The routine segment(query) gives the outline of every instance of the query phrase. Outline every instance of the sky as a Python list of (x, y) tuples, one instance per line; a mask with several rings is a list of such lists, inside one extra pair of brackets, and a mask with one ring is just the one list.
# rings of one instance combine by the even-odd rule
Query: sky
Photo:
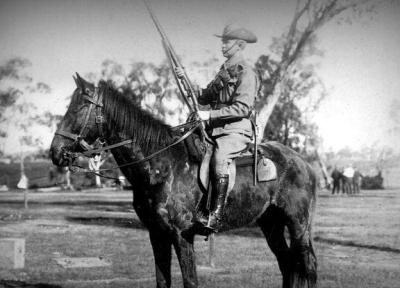
[[(25, 57), (33, 63), (30, 72), (35, 80), (47, 83), (53, 92), (35, 100), (40, 109), (64, 114), (66, 110), (65, 98), (73, 92), (74, 84), (72, 76), (76, 71), (83, 75), (90, 72), (99, 72), (101, 64), (105, 59), (111, 59), (127, 67), (134, 61), (145, 61), (159, 63), (165, 58), (158, 34), (141, 0), (118, 0), (114, 1), (96, 0), (79, 1), (75, 0), (0, 0), (0, 66), (13, 57)], [(388, 145), (400, 149), (400, 137), (387, 132), (390, 127), (389, 109), (395, 99), (399, 99), (400, 85), (400, 48), (400, 4), (390, 4), (378, 10), (372, 18), (364, 17), (350, 25), (330, 22), (318, 32), (318, 46), (325, 54), (316, 60), (318, 73), (330, 93), (312, 119), (318, 124), (324, 150), (338, 150), (345, 147), (356, 149), (366, 146)], [(212, 55), (218, 56), (221, 61), (219, 39), (212, 35), (221, 32), (226, 23), (235, 22), (253, 31), (258, 37), (258, 42), (245, 48), (249, 59), (255, 61), (259, 55), (267, 53), (272, 37), (280, 36), (288, 27), (295, 8), (295, 1), (229, 0), (212, 1), (208, 0), (149, 0), (178, 54), (183, 55), (183, 64), (208, 58)], [(17, 133), (7, 139), (4, 149), (11, 152), (16, 148), (15, 142)], [(43, 135), (45, 143), (50, 143), (52, 135)]]

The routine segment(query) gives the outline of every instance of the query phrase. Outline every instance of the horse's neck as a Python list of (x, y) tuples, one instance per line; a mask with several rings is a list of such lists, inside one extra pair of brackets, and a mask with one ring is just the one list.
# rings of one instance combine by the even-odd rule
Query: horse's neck
[[(129, 139), (133, 139), (132, 143), (112, 149), (112, 153), (118, 165), (123, 165), (128, 163), (137, 161), (151, 155), (156, 152), (166, 147), (174, 141), (172, 137), (168, 135), (167, 143), (164, 138), (159, 142), (152, 139), (152, 145), (151, 149), (142, 146), (151, 145), (142, 139), (138, 139), (137, 137), (143, 137), (143, 134), (133, 135), (128, 131), (117, 126), (112, 126), (115, 124), (111, 120), (106, 118), (111, 116), (111, 111), (107, 111), (108, 107), (105, 107), (105, 132), (107, 144), (110, 145), (116, 144)], [(183, 144), (181, 142), (179, 145), (175, 145), (161, 154), (168, 158), (171, 162), (184, 164), (187, 158), (187, 152)], [(157, 119), (149, 119), (154, 121), (154, 125), (149, 125), (149, 127), (144, 127), (145, 122), (138, 121), (131, 124), (135, 126), (135, 131), (146, 131), (150, 134), (156, 134), (162, 129), (166, 129)], [(133, 170), (140, 171), (137, 173), (143, 173), (143, 169), (147, 170), (149, 165), (146, 160), (145, 162), (135, 166), (140, 168), (138, 169), (125, 169), (128, 170)], [(138, 107), (130, 107), (132, 112), (143, 113)], [(177, 164), (178, 167), (185, 166)], [(146, 115), (144, 116), (148, 117), (150, 116)]]

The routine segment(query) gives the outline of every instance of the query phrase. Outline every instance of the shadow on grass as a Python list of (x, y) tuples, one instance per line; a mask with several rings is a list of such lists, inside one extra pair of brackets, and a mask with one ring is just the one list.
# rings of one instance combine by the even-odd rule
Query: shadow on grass
[(0, 287), (9, 288), (62, 288), (62, 286), (50, 284), (46, 284), (40, 283), (32, 284), (21, 281), (9, 280), (0, 280)]
[(230, 236), (230, 235), (235, 236), (260, 238), (264, 238), (264, 236), (261, 230), (257, 227), (241, 227), (243, 228), (238, 228), (225, 231), (222, 232), (222, 234)]
[[(132, 207), (132, 201), (80, 201), (82, 200), (76, 201), (69, 200), (57, 201), (52, 201), (34, 200), (30, 200), (28, 201), (29, 205), (34, 205), (41, 206), (50, 205), (71, 206), (75, 206), (79, 205), (84, 206), (97, 206), (101, 205), (110, 206), (128, 206), (128, 204), (131, 209)], [(2, 199), (1, 204), (16, 205), (17, 207), (21, 206), (21, 202), (23, 205), (23, 201), (19, 200), (3, 200)]]
[(87, 225), (98, 225), (109, 226), (116, 227), (125, 228), (146, 229), (143, 225), (138, 219), (114, 217), (73, 217), (69, 216), (64, 218), (70, 222), (82, 224)]
[(349, 240), (341, 240), (329, 238), (324, 238), (319, 236), (315, 236), (317, 237), (314, 237), (314, 241), (324, 243), (335, 245), (339, 245), (344, 246), (362, 248), (369, 249), (378, 251), (389, 252), (400, 254), (400, 249), (388, 247), (386, 246), (381, 246), (365, 244), (356, 243), (356, 242)]
[(344, 197), (342, 198), (380, 198), (393, 199), (397, 197), (394, 195), (386, 195), (372, 194), (369, 195), (365, 194), (345, 194), (342, 193), (338, 194), (322, 194), (318, 195), (318, 198), (332, 198), (332, 199)]
[[(354, 241), (348, 240), (342, 240), (329, 238), (325, 238), (320, 236), (316, 236), (312, 239), (317, 242), (330, 244), (333, 245), (338, 245), (350, 247), (354, 247), (368, 249), (385, 252), (390, 252), (400, 254), (400, 249), (390, 247), (386, 246), (381, 246), (368, 244), (364, 244), (358, 243)], [(247, 237), (264, 238), (264, 236), (261, 231), (261, 230), (255, 227), (250, 227), (248, 228), (243, 228), (235, 229), (223, 232), (224, 235), (232, 235), (236, 236)]]

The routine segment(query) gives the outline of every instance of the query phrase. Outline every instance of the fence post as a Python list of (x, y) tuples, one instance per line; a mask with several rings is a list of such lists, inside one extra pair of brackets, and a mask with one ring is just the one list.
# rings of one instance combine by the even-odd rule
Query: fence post
[(214, 234), (210, 234), (208, 238), (209, 245), (208, 266), (212, 267), (213, 269), (215, 266), (214, 258), (215, 244), (215, 239)]

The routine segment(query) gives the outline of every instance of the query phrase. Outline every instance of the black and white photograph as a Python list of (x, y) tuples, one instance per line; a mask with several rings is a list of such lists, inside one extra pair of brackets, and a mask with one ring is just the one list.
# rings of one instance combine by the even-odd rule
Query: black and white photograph
[(271, 287), (294, 288), (397, 288), (400, 283), (400, 1), (388, 0), (0, 0), (0, 288), (207, 288), (252, 288)]

